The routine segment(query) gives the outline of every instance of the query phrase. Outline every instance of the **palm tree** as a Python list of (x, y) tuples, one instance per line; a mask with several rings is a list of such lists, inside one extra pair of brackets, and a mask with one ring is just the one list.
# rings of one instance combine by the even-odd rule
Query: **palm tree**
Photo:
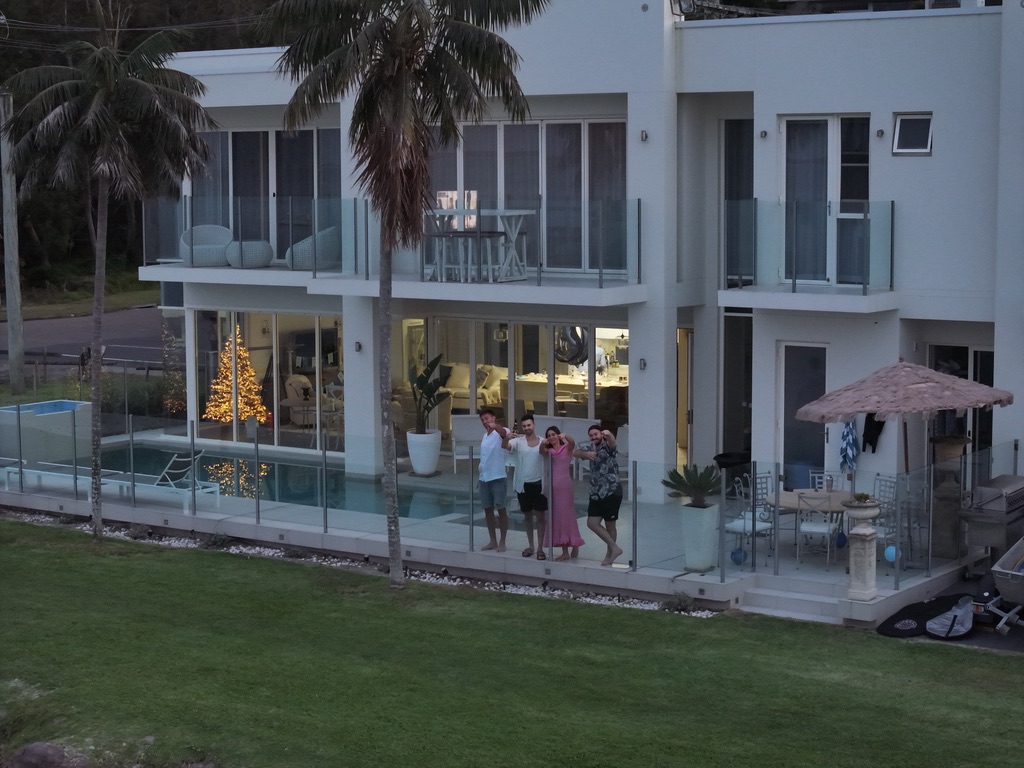
[(397, 247), (416, 247), (423, 236), (423, 212), (429, 204), (429, 155), (436, 142), (447, 144), (459, 141), (459, 121), (479, 121), (487, 113), (487, 99), (498, 98), (512, 120), (523, 120), (529, 110), (516, 76), (520, 57), (497, 32), (530, 22), (551, 0), (276, 0), (263, 19), (264, 31), (289, 44), (278, 65), (299, 83), (284, 113), (285, 128), (298, 128), (340, 98), (352, 96), (353, 108), (349, 133), (358, 171), (357, 182), (379, 214), (381, 224), (378, 323), (380, 357), (378, 374), (383, 440), (384, 481), (391, 587), (404, 586), (398, 511), (394, 431), (387, 405), (391, 399), (391, 342), (392, 254)]
[(99, 29), (97, 45), (80, 40), (66, 46), (67, 66), (39, 66), (11, 76), (5, 86), (15, 93), (15, 104), (22, 104), (2, 129), (13, 142), (12, 162), (24, 175), (21, 190), (22, 197), (43, 186), (77, 190), (85, 197), (90, 237), (95, 257), (91, 378), (92, 525), (95, 538), (102, 535), (100, 481), (102, 334), (105, 288), (108, 212), (111, 199), (139, 200), (147, 193), (176, 191), (183, 175), (196, 172), (204, 165), (208, 152), (198, 133), (215, 125), (195, 99), (205, 91), (199, 80), (165, 66), (182, 37), (166, 32), (155, 33), (127, 52), (118, 49), (120, 21), (110, 30), (101, 0), (93, 0)]

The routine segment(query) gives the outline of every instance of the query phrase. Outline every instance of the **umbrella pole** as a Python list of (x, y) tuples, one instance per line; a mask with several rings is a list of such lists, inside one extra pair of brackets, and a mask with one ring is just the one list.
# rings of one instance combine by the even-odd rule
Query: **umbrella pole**
[(909, 456), (908, 439), (907, 426), (905, 418), (901, 417), (903, 440), (904, 470), (906, 474), (909, 474)]

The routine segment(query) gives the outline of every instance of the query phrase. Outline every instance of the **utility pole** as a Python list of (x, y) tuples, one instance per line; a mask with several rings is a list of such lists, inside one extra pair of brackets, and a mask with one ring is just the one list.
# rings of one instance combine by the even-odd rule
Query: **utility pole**
[[(15, 174), (11, 162), (11, 149), (9, 140), (0, 135), (0, 173), (3, 207), (4, 267), (7, 306), (8, 359), (11, 393), (16, 395), (25, 392), (23, 328), (16, 191)], [(11, 93), (0, 91), (0, 126), (4, 126), (13, 115), (13, 102)]]

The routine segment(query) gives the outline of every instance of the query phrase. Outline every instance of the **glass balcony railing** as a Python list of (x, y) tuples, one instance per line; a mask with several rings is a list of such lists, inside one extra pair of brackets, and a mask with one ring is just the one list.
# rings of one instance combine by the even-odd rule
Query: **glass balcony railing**
[(175, 263), (196, 267), (271, 268), (334, 274), (369, 275), (371, 242), (376, 243), (366, 201), (361, 199), (296, 197), (238, 197), (234, 198), (186, 196), (175, 201), (165, 198), (147, 202), (144, 213), (144, 258), (146, 264)]
[[(396, 251), (393, 268), (396, 278), (418, 276), (422, 281), (485, 282), (529, 281), (538, 284), (565, 279), (588, 280), (600, 287), (640, 282), (640, 204), (638, 200), (594, 201), (540, 205), (534, 199), (529, 206), (462, 209), (426, 212), (424, 241), (418, 252)], [(370, 277), (379, 273), (379, 222), (365, 199), (293, 197), (233, 198), (187, 196), (178, 200), (160, 199), (147, 202), (144, 214), (145, 264), (176, 263), (196, 267), (271, 268)]]
[(640, 200), (535, 201), (524, 205), (435, 209), (425, 213), (424, 239), (419, 254), (419, 276), (421, 281), (450, 282), (500, 282), (527, 281), (541, 285), (567, 279), (588, 280), (600, 287), (638, 283), (640, 279)]
[(858, 290), (865, 296), (870, 291), (893, 291), (893, 201), (838, 201), (816, 202), (791, 201), (775, 202), (751, 199), (725, 202), (725, 263), (722, 284), (725, 289), (741, 289), (747, 287), (786, 287), (793, 292), (819, 290), (823, 286)]

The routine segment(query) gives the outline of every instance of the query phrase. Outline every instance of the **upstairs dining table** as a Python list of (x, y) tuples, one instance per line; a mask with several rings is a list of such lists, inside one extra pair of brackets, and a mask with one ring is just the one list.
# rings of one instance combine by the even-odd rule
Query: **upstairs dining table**
[[(526, 253), (520, 251), (520, 238), (525, 217), (538, 213), (535, 209), (498, 209), (446, 208), (427, 211), (428, 225), (425, 234), (428, 239), (435, 241), (433, 278), (445, 282), (451, 269), (462, 283), (477, 280), (491, 282), (508, 282), (526, 279)], [(482, 219), (496, 219), (501, 230), (482, 230)], [(492, 263), (491, 248), (495, 240), (500, 253), (496, 264)]]

